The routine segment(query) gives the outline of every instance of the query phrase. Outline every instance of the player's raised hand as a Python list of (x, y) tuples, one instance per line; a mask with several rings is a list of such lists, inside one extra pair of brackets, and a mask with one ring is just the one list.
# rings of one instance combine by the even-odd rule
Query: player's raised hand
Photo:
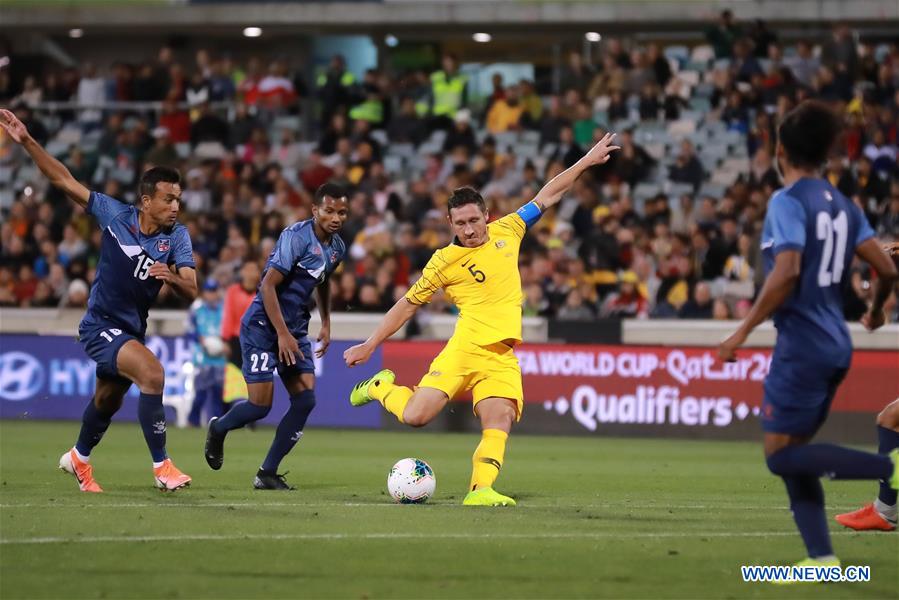
[(4, 109), (0, 109), (0, 127), (17, 143), (22, 143), (27, 138), (28, 134), (26, 127), (11, 111)]
[(301, 360), (305, 358), (302, 352), (299, 348), (297, 340), (290, 334), (278, 335), (279, 360), (283, 363), (289, 366), (296, 364), (297, 360)]
[(607, 133), (604, 137), (592, 147), (584, 157), (591, 164), (604, 164), (610, 159), (611, 153), (621, 148), (612, 144), (616, 136), (614, 133)]
[(168, 265), (160, 262), (155, 262), (150, 267), (148, 271), (149, 275), (157, 279), (165, 282), (169, 282), (173, 280), (175, 276), (172, 272)]
[(351, 347), (344, 352), (344, 357), (347, 367), (353, 367), (362, 364), (368, 361), (373, 351), (365, 343)]
[(325, 354), (330, 344), (331, 337), (330, 334), (330, 326), (322, 325), (317, 339), (318, 343), (318, 347), (315, 352), (316, 358), (322, 358)]

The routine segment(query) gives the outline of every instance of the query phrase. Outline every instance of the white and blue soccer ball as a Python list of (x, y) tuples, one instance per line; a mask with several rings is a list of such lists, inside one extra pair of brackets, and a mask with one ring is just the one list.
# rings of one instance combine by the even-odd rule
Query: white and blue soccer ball
[(425, 461), (414, 458), (403, 458), (393, 466), (388, 475), (387, 482), (388, 491), (394, 500), (399, 503), (407, 504), (424, 503), (432, 496), (436, 488), (436, 478), (433, 470)]

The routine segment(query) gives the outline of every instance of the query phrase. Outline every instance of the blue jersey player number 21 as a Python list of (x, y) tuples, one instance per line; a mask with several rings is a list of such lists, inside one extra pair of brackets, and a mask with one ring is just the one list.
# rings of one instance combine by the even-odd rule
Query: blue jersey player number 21
[(837, 479), (879, 479), (899, 488), (899, 449), (890, 455), (872, 454), (825, 443), (809, 443), (826, 420), (834, 395), (851, 365), (852, 345), (843, 310), (843, 292), (849, 284), (849, 268), (856, 255), (869, 264), (878, 275), (873, 301), (862, 322), (871, 330), (884, 324), (883, 306), (897, 277), (896, 267), (874, 239), (874, 233), (861, 209), (819, 175), (840, 130), (840, 118), (824, 104), (808, 100), (785, 116), (778, 129), (776, 156), (786, 185), (769, 200), (761, 240), (767, 278), (757, 300), (739, 329), (719, 346), (719, 357), (732, 361), (736, 350), (760, 322), (772, 315), (777, 334), (770, 370), (765, 380), (761, 415), (766, 463), (771, 473), (783, 479), (790, 502), (790, 508), (809, 555), (796, 566), (839, 567), (828, 533), (821, 476)]

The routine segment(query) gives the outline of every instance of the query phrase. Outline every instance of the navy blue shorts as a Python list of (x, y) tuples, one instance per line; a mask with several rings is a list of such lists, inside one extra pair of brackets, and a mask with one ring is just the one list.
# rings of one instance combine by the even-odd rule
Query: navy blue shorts
[(144, 340), (128, 333), (108, 322), (86, 324), (82, 322), (79, 328), (79, 340), (86, 354), (97, 363), (96, 376), (101, 379), (131, 383), (128, 379), (119, 374), (117, 366), (117, 355), (122, 346), (130, 340), (135, 340), (144, 345)]
[(271, 382), (276, 368), (282, 379), (288, 377), (306, 373), (314, 373), (315, 369), (313, 360), (311, 343), (305, 335), (297, 338), (299, 348), (303, 355), (303, 359), (298, 357), (296, 363), (290, 366), (279, 362), (277, 337), (261, 327), (254, 325), (241, 325), (240, 340), (243, 363), (242, 372), (247, 383)]
[(825, 366), (808, 363), (798, 362), (793, 359), (776, 357), (772, 362), (770, 371), (764, 382), (764, 396), (761, 413), (762, 428), (765, 432), (798, 435), (812, 435), (818, 430), (825, 420), (838, 387), (847, 374), (848, 368)]

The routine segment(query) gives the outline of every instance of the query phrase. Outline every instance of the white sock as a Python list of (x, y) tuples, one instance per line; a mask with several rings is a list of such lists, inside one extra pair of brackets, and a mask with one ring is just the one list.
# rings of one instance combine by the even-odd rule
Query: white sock
[(874, 508), (883, 518), (894, 524), (897, 522), (897, 505), (890, 505), (883, 503), (878, 497), (874, 502)]
[(164, 461), (160, 462), (153, 462), (153, 466), (155, 470), (155, 468), (160, 468), (164, 463)]
[(90, 457), (89, 455), (86, 456), (81, 454), (77, 449), (73, 447), (73, 450), (76, 456), (80, 461), (85, 463), (89, 463)]

